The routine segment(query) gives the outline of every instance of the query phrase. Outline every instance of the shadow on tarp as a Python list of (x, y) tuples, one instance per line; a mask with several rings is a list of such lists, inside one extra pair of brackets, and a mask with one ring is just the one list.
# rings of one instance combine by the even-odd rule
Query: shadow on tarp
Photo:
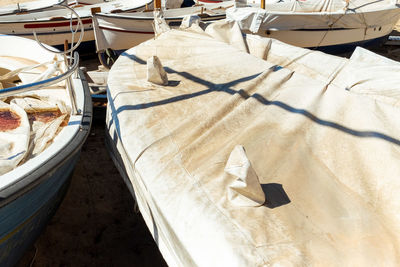
[[(236, 90), (229, 88), (242, 82), (248, 81), (258, 77), (261, 73), (238, 79), (227, 83), (217, 84), (202, 79), (186, 72), (177, 72), (168, 67), (165, 67), (166, 72), (180, 75), (192, 81), (208, 87), (208, 89), (188, 94), (176, 96), (162, 100), (152, 102), (133, 105), (126, 105), (116, 109), (114, 105), (110, 105), (112, 110), (113, 116), (109, 123), (109, 128), (112, 124), (114, 119), (118, 119), (116, 114), (128, 110), (139, 110), (189, 99), (213, 92), (224, 92), (232, 95), (239, 94), (243, 99), (253, 98), (265, 105), (273, 105), (289, 112), (305, 116), (306, 117), (314, 122), (323, 126), (330, 127), (351, 135), (364, 138), (377, 138), (387, 141), (396, 145), (400, 145), (400, 140), (379, 132), (373, 131), (362, 131), (349, 128), (335, 122), (321, 119), (306, 110), (293, 107), (280, 101), (271, 101), (257, 93), (250, 95), (243, 90)], [(126, 57), (140, 64), (146, 64), (146, 61), (141, 59), (134, 55), (125, 52), (120, 55)], [(275, 65), (270, 68), (275, 72), (281, 70), (283, 67)], [(119, 123), (115, 121), (117, 129), (119, 129)], [(119, 130), (117, 130), (119, 135)], [(108, 96), (110, 98), (109, 93)]]
[(261, 184), (262, 189), (265, 195), (266, 202), (264, 203), (264, 207), (265, 206), (272, 209), (278, 207), (288, 204), (291, 202), (288, 196), (283, 188), (282, 184), (274, 183), (270, 183), (266, 184)]

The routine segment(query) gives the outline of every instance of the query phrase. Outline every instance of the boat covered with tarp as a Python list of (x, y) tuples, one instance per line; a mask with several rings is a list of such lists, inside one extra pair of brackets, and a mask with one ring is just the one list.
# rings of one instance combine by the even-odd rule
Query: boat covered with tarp
[(254, 35), (243, 35), (236, 22), (213, 22), (204, 30), (195, 23), (186, 29), (167, 31), (123, 53), (112, 67), (108, 76), (107, 143), (115, 162), (137, 202), (146, 223), (169, 266), (275, 266), (312, 265), (337, 266), (394, 266), (399, 262), (400, 238), (399, 166), (400, 154), (400, 101), (399, 63), (358, 47), (349, 59), (288, 45), (279, 41)]
[(396, 0), (382, 0), (378, 1), (372, 0), (307, 0), (299, 1), (295, 0), (263, 1), (264, 7), (258, 3), (254, 4), (244, 0), (238, 0), (236, 7), (227, 11), (227, 20), (238, 22), (242, 30), (248, 33), (256, 33), (263, 36), (277, 39), (296, 46), (312, 48), (319, 48), (324, 51), (341, 52), (345, 49), (353, 49), (358, 45), (374, 45), (384, 42), (400, 18), (400, 7)]

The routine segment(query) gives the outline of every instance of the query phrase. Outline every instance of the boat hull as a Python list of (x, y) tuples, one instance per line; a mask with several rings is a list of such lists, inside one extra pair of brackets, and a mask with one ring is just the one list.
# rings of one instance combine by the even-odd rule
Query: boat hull
[(53, 173), (42, 183), (33, 190), (28, 193), (23, 195), (8, 205), (0, 209), (1, 218), (5, 218), (0, 222), (0, 227), (3, 231), (0, 241), (0, 266), (13, 266), (23, 255), (28, 248), (33, 244), (54, 214), (65, 195), (67, 191), (71, 175), (74, 167), (79, 157), (79, 153), (74, 153), (76, 154), (60, 168), (48, 173)]
[(247, 34), (255, 34), (265, 37), (276, 39), (291, 45), (306, 48), (316, 48), (325, 52), (338, 53), (347, 52), (353, 49), (358, 45), (366, 46), (376, 43), (389, 35), (400, 17), (400, 9), (397, 7), (387, 6), (369, 10), (353, 11), (317, 12), (308, 12), (276, 11), (272, 10), (264, 11), (262, 18), (257, 18), (264, 21), (257, 26), (250, 26), (255, 25), (256, 9), (247, 9), (241, 12), (240, 8), (227, 11), (227, 19), (238, 23), (243, 31)]
[[(110, 48), (117, 50), (125, 50), (137, 45), (154, 37), (154, 32), (152, 24), (153, 22), (153, 18), (139, 18), (108, 15), (96, 15), (98, 26), (102, 33), (109, 49)], [(178, 28), (181, 24), (183, 16), (178, 17), (166, 17), (164, 18), (167, 24), (172, 28)], [(207, 22), (220, 20), (225, 18), (225, 13), (220, 15), (212, 16), (206, 18), (202, 18), (202, 21)]]
[[(70, 19), (69, 12), (59, 8), (55, 10), (32, 13), (17, 16), (13, 15), (0, 17), (0, 34), (23, 37), (31, 39), (35, 39), (33, 33), (34, 31), (38, 38), (42, 43), (59, 48), (63, 50), (66, 39), (70, 45), (72, 41), (75, 43), (79, 40), (81, 33), (77, 28), (78, 20), (75, 18)], [(75, 8), (75, 10), (82, 21), (84, 32), (82, 39), (82, 43), (91, 44), (92, 52), (94, 48), (94, 36), (91, 9), (96, 7), (106, 12), (114, 13), (117, 12), (127, 12), (144, 10), (152, 1), (144, 0), (135, 3), (134, 5), (128, 1), (114, 1), (101, 3), (97, 5), (91, 5)], [(72, 36), (71, 27), (76, 32)], [(77, 51), (82, 51), (80, 46)]]
[[(21, 21), (21, 22), (0, 23), (0, 33), (13, 36), (18, 36), (27, 38), (34, 39), (33, 31), (35, 31), (37, 35), (39, 40), (43, 43), (53, 46), (58, 46), (63, 48), (66, 39), (70, 44), (72, 40), (70, 28), (70, 20), (66, 19), (59, 19), (61, 20), (56, 20), (41, 22), (25, 22)], [(94, 36), (91, 18), (82, 18), (82, 22), (84, 27), (84, 35), (82, 41), (84, 43), (88, 43), (92, 42), (94, 45)], [(74, 42), (77, 42), (79, 38), (80, 32), (76, 33), (74, 38)], [(73, 20), (72, 24), (76, 25), (78, 21)]]
[[(95, 22), (93, 23), (97, 49), (101, 63), (107, 67), (111, 67), (107, 63), (107, 58), (104, 52), (108, 47), (115, 51), (117, 55), (119, 55), (126, 50), (154, 37), (153, 22), (152, 12), (145, 17), (146, 13), (141, 17), (136, 13), (131, 14), (95, 14)], [(170, 28), (178, 28), (181, 24), (182, 20), (185, 15), (198, 14), (203, 11), (201, 6), (199, 7), (190, 7), (172, 10), (167, 10), (171, 14), (166, 13), (164, 19)], [(209, 22), (225, 19), (225, 12), (221, 12), (215, 14), (201, 17), (202, 22)], [(215, 7), (218, 8), (218, 3)]]
[(339, 53), (351, 50), (358, 46), (368, 46), (373, 45), (385, 40), (392, 30), (393, 25), (383, 25), (372, 28), (364, 29), (360, 28), (356, 29), (346, 29), (324, 30), (287, 30), (271, 31), (273, 30), (260, 31), (258, 34), (264, 37), (274, 38), (291, 45), (307, 48), (316, 48), (325, 52)]
[(27, 174), (19, 179), (15, 183), (0, 191), (0, 266), (12, 266), (16, 264), (21, 257), (37, 238), (45, 227), (59, 206), (67, 191), (70, 179), (74, 168), (79, 158), (80, 152), (90, 130), (91, 122), (92, 107), (89, 89), (83, 73), (79, 70), (79, 79), (84, 80), (82, 84), (84, 100), (82, 110), (82, 120), (80, 123), (80, 129), (63, 149)]

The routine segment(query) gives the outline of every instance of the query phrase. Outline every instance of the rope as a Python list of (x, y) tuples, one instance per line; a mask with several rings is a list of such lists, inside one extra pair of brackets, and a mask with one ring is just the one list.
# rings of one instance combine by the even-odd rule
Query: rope
[(34, 246), (35, 250), (35, 253), (33, 257), (29, 266), (30, 267), (32, 267), (35, 261), (37, 254), (38, 249), (36, 245)]
[(316, 47), (315, 48), (316, 50), (319, 46), (320, 47), (321, 44), (324, 40), (329, 31), (331, 31), (332, 30), (334, 25), (343, 17), (347, 14), (347, 8), (346, 11), (339, 17), (330, 25), (329, 24), (329, 29), (326, 31), (325, 32), (323, 36)]
[(53, 61), (50, 61), (34, 65), (30, 66), (28, 66), (16, 69), (5, 74), (1, 76), (0, 77), (0, 81), (3, 81), (15, 76), (20, 73), (30, 70), (46, 65), (53, 63), (58, 63), (63, 61), (57, 61), (51, 60)]
[[(60, 54), (67, 54), (71, 52), (71, 53), (79, 46), (83, 39), (84, 33), (84, 28), (83, 23), (80, 17), (76, 11), (68, 6), (62, 5), (53, 5), (56, 7), (62, 7), (67, 9), (71, 11), (76, 17), (78, 21), (77, 26), (76, 33), (79, 27), (81, 31), (79, 39), (75, 46), (71, 46), (71, 47), (69, 50), (65, 51), (57, 51), (49, 48), (42, 44), (38, 39), (37, 35), (35, 31), (33, 31), (33, 34), (35, 39), (41, 47), (53, 53)], [(74, 31), (71, 32), (74, 34)], [(72, 14), (71, 15), (72, 18)]]
[[(346, 0), (346, 4), (344, 13), (339, 17), (329, 26), (329, 30), (326, 31), (318, 44), (315, 48), (316, 49), (319, 47), (325, 38), (329, 31), (331, 31), (334, 25), (342, 18), (347, 14), (347, 12), (350, 2), (350, 0)], [(362, 22), (363, 23), (365, 27), (364, 36), (364, 41), (365, 39), (366, 33), (368, 26), (364, 15), (361, 11), (360, 13), (358, 13), (361, 18)]]

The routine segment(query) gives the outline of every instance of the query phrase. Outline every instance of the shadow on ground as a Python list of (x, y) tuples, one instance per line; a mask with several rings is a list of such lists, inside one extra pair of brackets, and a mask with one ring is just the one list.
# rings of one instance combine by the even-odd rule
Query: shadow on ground
[(134, 202), (128, 190), (113, 163), (104, 145), (104, 120), (95, 120), (90, 134), (82, 150), (81, 156), (73, 175), (71, 184), (67, 194), (59, 209), (45, 230), (34, 245), (25, 255), (17, 266), (21, 267), (30, 266), (146, 266), (166, 266), (162, 257), (140, 214), (134, 213)]

